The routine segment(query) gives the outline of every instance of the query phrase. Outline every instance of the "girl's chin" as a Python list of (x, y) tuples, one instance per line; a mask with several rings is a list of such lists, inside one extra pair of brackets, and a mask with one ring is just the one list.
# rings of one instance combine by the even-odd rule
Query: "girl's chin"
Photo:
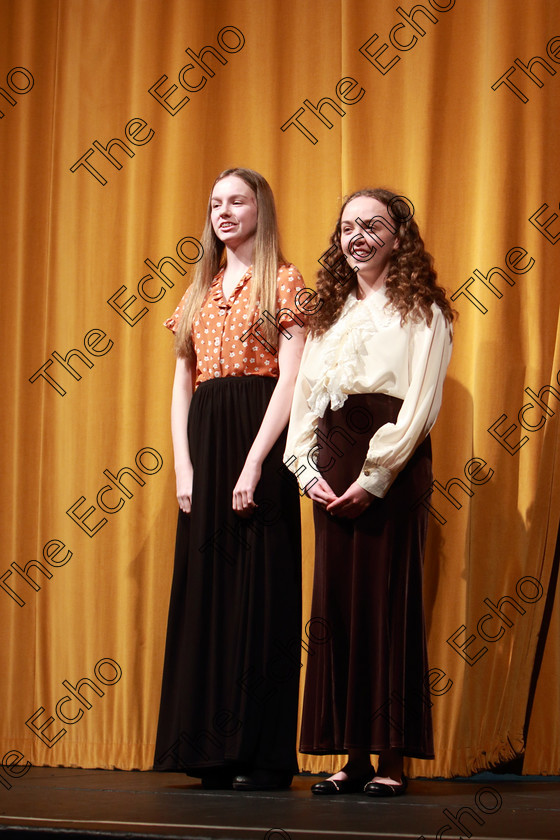
[(236, 237), (226, 232), (220, 231), (216, 233), (217, 238), (224, 244), (231, 245), (236, 245), (237, 241)]
[(372, 263), (371, 259), (369, 260), (360, 261), (355, 259), (348, 260), (348, 265), (355, 271), (363, 275), (370, 275), (379, 276), (386, 268), (386, 264), (378, 264)]
[(371, 273), (371, 267), (368, 261), (361, 261), (353, 260), (348, 263), (352, 269), (360, 273)]
[(226, 246), (231, 250), (235, 250), (241, 246), (254, 239), (254, 237), (249, 236), (241, 237), (234, 235), (222, 234), (224, 233), (220, 232), (216, 234), (217, 238)]

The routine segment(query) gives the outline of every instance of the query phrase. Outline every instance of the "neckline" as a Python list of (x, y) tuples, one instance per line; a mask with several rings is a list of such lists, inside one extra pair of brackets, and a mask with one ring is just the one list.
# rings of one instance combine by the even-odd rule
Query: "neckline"
[(245, 284), (246, 280), (252, 276), (252, 264), (251, 264), (237, 282), (228, 297), (225, 296), (223, 288), (223, 280), (226, 267), (224, 264), (220, 269), (220, 270), (216, 276), (219, 296), (226, 305), (230, 305), (238, 290), (242, 288)]
[(386, 297), (385, 293), (386, 289), (385, 283), (384, 284), (375, 289), (370, 290), (370, 291), (366, 296), (362, 298), (358, 297), (358, 286), (353, 290), (353, 294), (355, 298), (358, 303), (362, 303), (366, 302), (370, 299), (376, 297)]

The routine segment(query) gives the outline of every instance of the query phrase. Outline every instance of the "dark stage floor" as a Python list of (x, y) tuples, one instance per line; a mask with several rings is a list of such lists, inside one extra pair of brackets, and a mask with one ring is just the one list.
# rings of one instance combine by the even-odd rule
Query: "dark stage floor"
[(383, 838), (415, 840), (441, 838), (509, 838), (519, 840), (560, 840), (560, 779), (506, 779), (487, 773), (466, 781), (413, 780), (404, 798), (375, 800), (361, 794), (332, 798), (311, 796), (308, 789), (317, 777), (297, 776), (291, 790), (271, 793), (258, 792), (204, 791), (197, 782), (180, 774), (41, 768), (32, 768), (24, 777), (14, 781), (10, 791), (0, 788), (0, 837), (27, 840), (37, 837), (96, 838), (142, 837), (227, 838), (234, 840), (299, 840), (313, 838)]

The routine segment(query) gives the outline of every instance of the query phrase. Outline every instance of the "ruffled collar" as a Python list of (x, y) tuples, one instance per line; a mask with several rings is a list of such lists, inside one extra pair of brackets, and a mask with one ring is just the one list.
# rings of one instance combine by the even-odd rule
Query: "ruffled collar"
[(312, 387), (308, 400), (309, 409), (318, 417), (323, 417), (328, 405), (333, 410), (341, 409), (363, 368), (362, 360), (366, 355), (366, 342), (372, 335), (387, 327), (399, 314), (388, 304), (384, 287), (371, 293), (362, 302), (357, 299), (354, 290), (350, 293), (337, 320), (324, 335), (312, 340), (317, 346), (317, 351), (320, 355), (321, 361), (318, 376)]
[(239, 280), (232, 292), (229, 298), (226, 299), (223, 293), (223, 277), (226, 267), (224, 264), (219, 270), (211, 282), (209, 294), (210, 298), (222, 309), (229, 309), (236, 299), (242, 289), (252, 276), (252, 264), (246, 271)]

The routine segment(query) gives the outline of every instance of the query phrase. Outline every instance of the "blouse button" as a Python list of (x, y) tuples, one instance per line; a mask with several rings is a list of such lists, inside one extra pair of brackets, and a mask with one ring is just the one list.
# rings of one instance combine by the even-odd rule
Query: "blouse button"
[(370, 474), (370, 470), (366, 469), (365, 471), (364, 469), (364, 474), (365, 476), (369, 476)]

